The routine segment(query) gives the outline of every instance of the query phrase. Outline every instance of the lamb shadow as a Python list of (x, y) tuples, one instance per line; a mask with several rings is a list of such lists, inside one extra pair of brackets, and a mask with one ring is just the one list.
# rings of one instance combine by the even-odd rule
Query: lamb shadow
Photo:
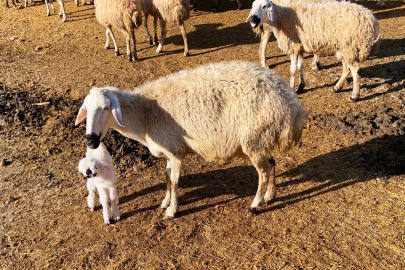
[[(265, 207), (260, 213), (276, 210), (301, 201), (332, 192), (362, 182), (367, 182), (378, 177), (381, 178), (405, 174), (405, 135), (386, 135), (382, 137), (373, 139), (362, 144), (355, 145), (315, 157), (292, 169), (278, 175), (276, 181), (281, 178), (289, 180), (277, 184), (278, 188), (296, 186), (309, 181), (319, 185), (305, 190), (300, 190), (292, 194), (276, 197), (269, 207)], [(257, 189), (257, 173), (253, 166), (240, 166), (232, 168), (211, 171), (204, 173), (181, 176), (179, 183), (179, 189), (193, 188), (193, 190), (186, 193), (179, 197), (179, 210), (176, 214), (176, 218), (195, 213), (236, 200), (254, 196)], [(159, 184), (119, 199), (124, 202), (134, 199), (138, 196), (165, 189), (166, 184)], [(231, 195), (231, 198), (182, 210), (182, 206), (189, 205), (204, 200), (217, 198), (225, 195)], [(153, 205), (148, 207), (134, 210), (123, 215), (125, 219), (142, 211), (158, 209), (159, 205)], [(405, 118), (395, 118), (393, 122), (397, 121), (402, 128), (401, 132), (405, 132)], [(250, 206), (246, 204), (246, 209)]]

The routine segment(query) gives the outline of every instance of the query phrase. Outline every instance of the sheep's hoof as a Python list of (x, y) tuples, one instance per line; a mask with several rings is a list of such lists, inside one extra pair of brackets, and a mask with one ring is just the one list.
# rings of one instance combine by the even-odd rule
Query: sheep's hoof
[(170, 220), (174, 218), (175, 217), (165, 215), (163, 218), (163, 220)]
[(351, 95), (350, 98), (350, 99), (352, 102), (356, 102), (357, 101), (357, 97), (354, 97), (354, 99)]
[(149, 44), (151, 45), (155, 45), (154, 41), (151, 39), (149, 39)]
[(184, 56), (186, 57), (189, 56), (189, 52), (184, 52)]
[(119, 221), (120, 220), (120, 216), (118, 216), (114, 218), (114, 221)]
[(256, 207), (251, 208), (250, 206), (248, 209), (249, 213), (256, 214), (258, 213), (258, 211)]
[(115, 55), (118, 56), (120, 55), (119, 51), (115, 51)]
[(332, 86), (332, 90), (335, 94), (336, 93), (340, 90), (335, 86), (333, 88)]
[(297, 93), (299, 93), (300, 94), (304, 92), (305, 84), (306, 83), (300, 83), (298, 89), (297, 88)]
[(111, 219), (104, 219), (104, 223), (108, 225), (111, 223)]
[(194, 4), (194, 5), (192, 9), (195, 13), (197, 10), (197, 4)]
[(217, 8), (215, 7), (212, 11), (212, 13), (217, 13)]
[(132, 56), (130, 55), (128, 55), (128, 58), (131, 63), (132, 61)]
[(89, 209), (90, 211), (94, 211), (96, 209), (94, 207), (90, 207)]

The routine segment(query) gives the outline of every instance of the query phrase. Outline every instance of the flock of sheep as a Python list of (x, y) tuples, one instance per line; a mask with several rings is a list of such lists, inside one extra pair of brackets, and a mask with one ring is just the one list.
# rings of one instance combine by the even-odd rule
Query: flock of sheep
[[(300, 141), (307, 115), (294, 89), (297, 70), (299, 74), (298, 92), (302, 92), (305, 86), (303, 71), (303, 53), (314, 54), (313, 69), (323, 68), (318, 56), (335, 54), (343, 64), (343, 72), (333, 91), (340, 90), (351, 72), (353, 79), (353, 89), (350, 99), (354, 102), (360, 95), (360, 85), (359, 64), (375, 52), (381, 39), (378, 22), (370, 10), (353, 3), (330, 0), (255, 0), (247, 19), (255, 33), (261, 35), (259, 53), (261, 65), (240, 61), (206, 64), (190, 70), (184, 70), (145, 84), (131, 91), (123, 91), (111, 87), (91, 89), (77, 115), (76, 125), (86, 118), (86, 138), (87, 150), (86, 157), (79, 162), (79, 171), (88, 177), (88, 206), (93, 211), (95, 206), (95, 190), (99, 193), (105, 223), (119, 219), (118, 198), (116, 190), (117, 178), (114, 172), (111, 156), (101, 141), (110, 127), (129, 137), (146, 145), (154, 156), (167, 158), (166, 176), (167, 191), (161, 207), (166, 209), (165, 219), (173, 218), (178, 208), (177, 191), (181, 164), (187, 154), (196, 153), (208, 160), (230, 160), (236, 157), (249, 158), (257, 170), (259, 177), (258, 191), (248, 211), (255, 212), (262, 205), (274, 199), (276, 192), (274, 151), (285, 152)], [(96, 19), (106, 28), (106, 47), (109, 48), (109, 36), (113, 39), (115, 54), (119, 54), (112, 27), (116, 28), (125, 35), (127, 46), (127, 54), (130, 61), (137, 59), (134, 29), (143, 23), (150, 43), (158, 45), (157, 53), (162, 51), (167, 31), (166, 22), (179, 24), (184, 41), (184, 56), (189, 55), (185, 23), (190, 16), (190, 0), (94, 0)], [(276, 73), (265, 67), (265, 49), (272, 32), (275, 36), (280, 49), (289, 56), (291, 61), (289, 85)], [(154, 37), (149, 32), (147, 26), (148, 15), (154, 18)], [(160, 42), (157, 37), (157, 19), (161, 28)], [(66, 19), (62, 0), (57, 0), (61, 7), (61, 14)], [(194, 1), (194, 11), (198, 7)], [(133, 55), (130, 46), (131, 42), (133, 46)], [(214, 10), (218, 8), (219, 0)]]

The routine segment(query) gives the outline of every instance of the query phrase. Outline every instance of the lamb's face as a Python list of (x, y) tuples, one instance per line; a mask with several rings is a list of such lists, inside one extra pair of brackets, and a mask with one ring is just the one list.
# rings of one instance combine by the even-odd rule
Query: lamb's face
[(252, 28), (256, 28), (260, 25), (269, 20), (272, 21), (273, 19), (273, 4), (271, 1), (267, 0), (257, 0), (252, 3), (252, 8), (246, 21), (247, 22), (249, 21)]
[(86, 143), (89, 148), (94, 149), (98, 148), (100, 141), (105, 135), (111, 125), (114, 118), (115, 118), (119, 125), (123, 126), (121, 116), (120, 108), (118, 102), (115, 97), (105, 90), (96, 88), (92, 88), (90, 93), (85, 99), (83, 104), (79, 112), (76, 120), (76, 124), (80, 123), (83, 119), (87, 117), (86, 130)]
[(101, 168), (100, 163), (99, 165), (96, 159), (92, 157), (85, 157), (87, 158), (83, 158), (79, 163), (79, 170), (82, 174), (88, 178), (92, 177), (96, 177), (99, 172)]

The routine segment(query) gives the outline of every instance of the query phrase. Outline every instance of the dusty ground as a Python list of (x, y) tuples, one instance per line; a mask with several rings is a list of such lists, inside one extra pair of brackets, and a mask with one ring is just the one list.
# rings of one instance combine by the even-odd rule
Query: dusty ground
[[(46, 8), (40, 1), (27, 8), (5, 8), (3, 1), (0, 7), (0, 170), (0, 268), (5, 269), (79, 269), (83, 268), (98, 269), (334, 269), (405, 269), (405, 263), (405, 143), (405, 2), (389, 1), (384, 9), (377, 9), (376, 2), (358, 2), (375, 10), (384, 38), (380, 52), (362, 65), (361, 100), (356, 103), (349, 102), (351, 80), (343, 91), (336, 93), (329, 91), (342, 70), (334, 57), (320, 58), (326, 69), (316, 72), (309, 69), (313, 57), (307, 56), (305, 61), (306, 91), (300, 97), (310, 116), (301, 147), (297, 147), (287, 155), (276, 157), (278, 194), (276, 200), (254, 216), (247, 216), (247, 208), (251, 203), (257, 187), (257, 174), (248, 161), (239, 159), (229, 163), (208, 163), (196, 156), (188, 156), (182, 168), (179, 196), (180, 206), (176, 220), (163, 221), (159, 205), (165, 194), (164, 171), (165, 161), (151, 157), (147, 149), (115, 132), (110, 132), (105, 140), (113, 156), (119, 180), (118, 189), (122, 220), (109, 226), (103, 224), (100, 205), (94, 213), (87, 210), (85, 181), (76, 168), (85, 151), (84, 138), (85, 125), (74, 126), (74, 120), (83, 99), (91, 86), (113, 86), (128, 89), (163, 75), (209, 62), (240, 59), (258, 62), (258, 40), (245, 22), (251, 1), (242, 2), (244, 10), (235, 10), (237, 2), (223, 1), (218, 14), (209, 13), (213, 1), (199, 1), (200, 11), (193, 13), (187, 25), (191, 57), (183, 57), (182, 35), (177, 27), (170, 26), (164, 53), (157, 55), (154, 47), (147, 44), (143, 28), (136, 31), (139, 61), (131, 64), (124, 55), (116, 57), (113, 50), (104, 50), (105, 31), (95, 20), (93, 6), (75, 7), (73, 1), (66, 1), (68, 22), (64, 23), (58, 16), (45, 17)], [(268, 45), (268, 65), (288, 80), (289, 61), (272, 40)], [(125, 51), (125, 43), (121, 33), (116, 33), (121, 52)]]

